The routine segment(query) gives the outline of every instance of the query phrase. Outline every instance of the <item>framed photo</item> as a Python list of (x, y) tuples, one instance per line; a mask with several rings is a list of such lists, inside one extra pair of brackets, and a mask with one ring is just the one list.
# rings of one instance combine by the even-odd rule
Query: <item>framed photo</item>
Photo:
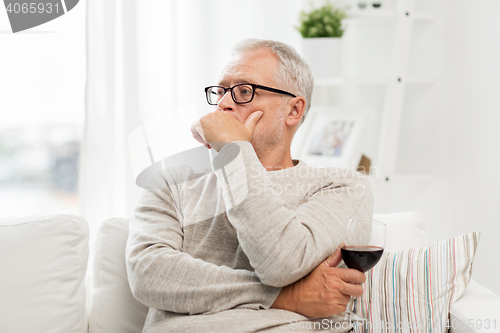
[(328, 166), (357, 167), (361, 158), (362, 154), (361, 140), (363, 135), (366, 118), (366, 111), (362, 111), (344, 110), (336, 108), (311, 108), (310, 112), (311, 120), (305, 135), (305, 139), (302, 148), (301, 157), (304, 161), (312, 166)]

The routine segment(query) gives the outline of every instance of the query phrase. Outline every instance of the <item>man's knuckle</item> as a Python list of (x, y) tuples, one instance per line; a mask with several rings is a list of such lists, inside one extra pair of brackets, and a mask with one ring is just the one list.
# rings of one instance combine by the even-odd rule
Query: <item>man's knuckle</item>
[(337, 279), (331, 279), (327, 285), (330, 290), (338, 290), (342, 288), (343, 284)]

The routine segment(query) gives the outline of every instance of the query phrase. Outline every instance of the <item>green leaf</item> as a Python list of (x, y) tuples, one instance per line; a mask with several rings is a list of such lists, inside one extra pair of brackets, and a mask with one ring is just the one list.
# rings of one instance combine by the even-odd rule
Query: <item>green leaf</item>
[(300, 21), (300, 25), (295, 27), (301, 34), (303, 38), (326, 37), (342, 37), (344, 30), (342, 27), (342, 20), (347, 17), (346, 13), (341, 9), (337, 8), (330, 3), (328, 3), (321, 7), (308, 12), (302, 11), (299, 16)]

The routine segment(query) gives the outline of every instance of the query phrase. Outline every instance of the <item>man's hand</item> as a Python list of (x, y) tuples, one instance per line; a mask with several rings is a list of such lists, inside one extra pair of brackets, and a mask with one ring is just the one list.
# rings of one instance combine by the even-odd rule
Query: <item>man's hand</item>
[(249, 115), (244, 124), (241, 123), (237, 120), (228, 112), (217, 110), (204, 116), (192, 125), (191, 130), (194, 138), (208, 148), (213, 148), (218, 152), (227, 143), (237, 141), (251, 141), (255, 126), (263, 113), (262, 111), (255, 111)]
[(354, 269), (338, 268), (336, 267), (342, 259), (340, 246), (337, 251), (320, 264), (309, 274), (300, 280), (288, 286), (284, 287), (271, 307), (296, 312), (311, 318), (318, 318), (341, 314), (345, 311), (351, 296), (358, 297), (362, 296), (363, 292), (362, 284), (366, 278), (364, 274)]

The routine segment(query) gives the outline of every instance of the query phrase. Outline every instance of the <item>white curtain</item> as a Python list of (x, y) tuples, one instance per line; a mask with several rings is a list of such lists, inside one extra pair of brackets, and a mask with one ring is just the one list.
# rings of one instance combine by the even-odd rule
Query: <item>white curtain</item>
[(140, 190), (133, 178), (128, 154), (127, 139), (132, 130), (148, 119), (194, 104), (200, 114), (210, 111), (203, 92), (205, 86), (215, 84), (224, 65), (229, 59), (231, 44), (248, 37), (275, 39), (288, 43), (296, 47), (300, 44), (300, 35), (294, 30), (301, 1), (278, 0), (274, 1), (184, 0), (127, 1), (123, 0), (87, 0), (87, 64), (86, 118), (80, 165), (80, 175), (79, 190), (82, 216), (90, 222), (91, 234), (103, 220), (113, 217), (131, 218)]
[(114, 217), (130, 218), (141, 189), (135, 184), (129, 160), (127, 138), (131, 131), (145, 121), (158, 115), (173, 112), (191, 98), (193, 104), (203, 102), (201, 78), (203, 73), (199, 56), (204, 45), (198, 25), (203, 24), (203, 1), (189, 1), (193, 8), (188, 8), (187, 1), (155, 1), (151, 2), (112, 0), (87, 0), (87, 55), (86, 118), (82, 147), (79, 189), (82, 215), (90, 222), (91, 235), (103, 220)]
[(139, 122), (138, 107), (137, 84), (136, 19), (132, 2), (110, 0), (102, 1), (88, 0), (87, 5), (87, 73), (86, 96), (86, 116), (80, 163), (79, 195), (82, 214), (89, 222), (92, 233), (100, 222), (111, 217), (130, 217), (130, 209), (138, 194), (130, 169), (127, 154), (127, 132)]

